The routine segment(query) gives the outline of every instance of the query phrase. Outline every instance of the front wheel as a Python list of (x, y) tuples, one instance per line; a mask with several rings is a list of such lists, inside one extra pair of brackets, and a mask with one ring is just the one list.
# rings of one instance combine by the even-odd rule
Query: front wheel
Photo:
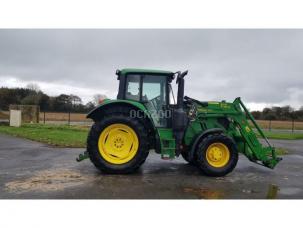
[(196, 165), (196, 161), (194, 160), (195, 161), (190, 161), (188, 157), (189, 156), (189, 152), (187, 151), (181, 151), (181, 155), (185, 161), (189, 163), (191, 165)]
[(138, 120), (134, 118), (131, 118), (125, 115), (113, 114), (113, 115), (104, 117), (104, 119), (100, 122), (96, 122), (92, 127), (87, 140), (87, 149), (90, 159), (97, 168), (106, 173), (120, 173), (120, 174), (133, 172), (143, 164), (148, 154), (148, 140), (146, 131), (142, 123)]
[(236, 145), (232, 139), (222, 134), (213, 134), (206, 137), (199, 143), (196, 154), (197, 156), (197, 162), (198, 166), (205, 175), (212, 176), (224, 176), (231, 172), (235, 167), (238, 161), (238, 153)]

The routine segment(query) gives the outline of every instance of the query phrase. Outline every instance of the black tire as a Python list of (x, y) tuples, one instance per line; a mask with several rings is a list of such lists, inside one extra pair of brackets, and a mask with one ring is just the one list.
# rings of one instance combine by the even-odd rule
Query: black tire
[[(116, 174), (123, 174), (130, 173), (135, 171), (143, 164), (147, 157), (149, 152), (147, 132), (145, 129), (143, 124), (139, 120), (135, 118), (131, 118), (127, 115), (119, 114), (114, 113), (114, 114), (106, 116), (99, 122), (95, 122), (91, 128), (88, 136), (87, 143), (87, 149), (89, 157), (92, 162), (97, 168), (103, 172), (107, 173)], [(122, 164), (114, 164), (110, 163), (103, 158), (99, 151), (98, 144), (99, 137), (103, 130), (108, 126), (112, 124), (116, 124), (118, 123), (124, 124), (133, 129), (137, 135), (139, 142), (139, 146), (135, 156), (131, 160), (126, 163)]]
[(181, 151), (181, 155), (186, 162), (190, 163), (189, 159), (188, 158), (188, 152), (186, 151)]
[[(232, 139), (222, 134), (212, 134), (202, 139), (198, 146), (196, 153), (197, 157), (197, 164), (203, 173), (209, 176), (214, 176), (218, 177), (220, 176), (224, 176), (231, 172), (235, 167), (237, 165), (238, 159), (238, 153), (236, 145)], [(227, 163), (222, 167), (215, 167), (213, 166), (207, 161), (206, 154), (208, 147), (214, 143), (219, 143), (223, 144), (228, 148), (229, 152), (229, 159)]]
[(181, 151), (181, 155), (185, 161), (189, 163), (191, 165), (196, 165), (196, 161), (189, 161), (188, 156), (189, 156), (188, 152), (189, 153), (188, 151)]

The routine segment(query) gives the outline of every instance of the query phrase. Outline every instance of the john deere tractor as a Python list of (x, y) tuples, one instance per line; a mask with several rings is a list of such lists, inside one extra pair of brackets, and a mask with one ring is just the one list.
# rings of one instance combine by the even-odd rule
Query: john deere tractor
[[(250, 113), (242, 102), (240, 98), (236, 98), (233, 102), (215, 102), (199, 101), (184, 95), (184, 78), (188, 72), (174, 72), (158, 70), (128, 69), (116, 70), (119, 82), (119, 88), (117, 99), (112, 100), (106, 99), (86, 116), (94, 121), (87, 139), (87, 151), (77, 157), (78, 162), (88, 157), (96, 167), (105, 173), (130, 173), (135, 171), (145, 162), (150, 150), (154, 150), (164, 159), (172, 159), (180, 155), (189, 163), (197, 167), (205, 174), (211, 176), (224, 176), (234, 169), (238, 161), (239, 152), (243, 154), (251, 161), (269, 168), (274, 168), (281, 159), (276, 156), (275, 149), (270, 144)], [(177, 99), (175, 104), (171, 84), (175, 78), (178, 86)], [(264, 139), (267, 145), (263, 146), (257, 138), (256, 132)]]

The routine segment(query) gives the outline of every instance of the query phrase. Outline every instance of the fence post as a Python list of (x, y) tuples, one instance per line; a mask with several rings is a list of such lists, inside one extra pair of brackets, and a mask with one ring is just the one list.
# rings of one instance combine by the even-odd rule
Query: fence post
[(271, 118), (269, 121), (269, 131), (271, 131)]
[(70, 118), (71, 112), (69, 110), (68, 115), (68, 125), (70, 125)]
[(44, 112), (43, 122), (45, 125), (45, 110)]
[(292, 133), (294, 133), (294, 118), (292, 118)]

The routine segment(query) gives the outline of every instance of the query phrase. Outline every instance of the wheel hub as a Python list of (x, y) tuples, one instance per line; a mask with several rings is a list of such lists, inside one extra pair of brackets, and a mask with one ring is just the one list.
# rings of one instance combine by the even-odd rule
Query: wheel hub
[(114, 141), (114, 147), (117, 149), (121, 149), (124, 145), (124, 141), (121, 137), (117, 137)]
[(228, 148), (225, 144), (221, 143), (214, 143), (210, 145), (209, 146), (206, 152), (206, 157), (209, 164), (214, 167), (221, 167), (225, 166), (228, 162), (230, 158), (230, 153)]
[(139, 141), (137, 135), (134, 130), (130, 127), (124, 124), (112, 124), (105, 128), (101, 133), (98, 142), (98, 147), (100, 155), (108, 162), (114, 164), (122, 164), (126, 163), (132, 159), (136, 155), (139, 145)]
[(222, 158), (223, 154), (221, 150), (219, 149), (221, 148), (215, 147), (211, 149), (210, 152), (210, 158), (215, 161), (220, 160)]

